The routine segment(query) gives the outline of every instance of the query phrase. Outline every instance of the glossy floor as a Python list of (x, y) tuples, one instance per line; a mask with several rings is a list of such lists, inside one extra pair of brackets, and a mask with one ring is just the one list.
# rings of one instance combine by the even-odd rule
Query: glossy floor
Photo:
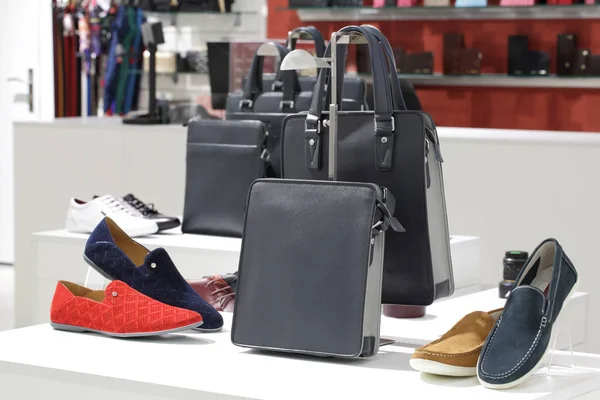
[(14, 269), (12, 266), (0, 265), (0, 331), (11, 329), (13, 328), (14, 320)]

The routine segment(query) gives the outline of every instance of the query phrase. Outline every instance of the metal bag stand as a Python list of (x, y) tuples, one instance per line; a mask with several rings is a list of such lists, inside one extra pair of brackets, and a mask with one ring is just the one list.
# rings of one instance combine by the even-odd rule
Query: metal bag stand
[[(295, 70), (304, 69), (327, 68), (331, 69), (331, 78), (329, 81), (329, 89), (331, 102), (329, 106), (329, 119), (323, 121), (323, 125), (329, 128), (328, 179), (335, 182), (337, 178), (338, 140), (338, 113), (339, 109), (337, 95), (337, 67), (336, 62), (337, 48), (337, 44), (364, 44), (368, 42), (363, 35), (356, 33), (346, 33), (334, 32), (331, 36), (330, 44), (331, 46), (331, 56), (321, 58), (313, 57), (309, 52), (300, 49), (292, 50), (283, 60), (281, 64), (281, 70)], [(379, 347), (394, 343), (394, 339), (380, 338)], [(379, 235), (382, 235), (381, 240), (385, 240), (385, 232), (382, 231)]]

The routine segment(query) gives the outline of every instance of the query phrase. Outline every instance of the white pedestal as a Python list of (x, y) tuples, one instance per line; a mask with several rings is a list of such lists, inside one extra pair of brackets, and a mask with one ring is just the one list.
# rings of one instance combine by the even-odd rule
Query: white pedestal
[[(0, 386), (4, 399), (82, 400), (126, 399), (130, 400), (273, 399), (395, 399), (399, 398), (480, 400), (509, 399), (597, 399), (600, 394), (600, 356), (576, 353), (573, 359), (577, 368), (567, 368), (572, 359), (570, 355), (559, 351), (553, 357), (554, 366), (549, 373), (542, 369), (517, 388), (505, 391), (488, 390), (479, 385), (475, 377), (453, 379), (420, 374), (409, 367), (409, 359), (415, 346), (406, 343), (422, 344), (436, 338), (465, 314), (476, 309), (490, 309), (502, 303), (494, 289), (433, 304), (428, 317), (414, 320), (394, 320), (383, 317), (382, 336), (396, 338), (398, 343), (382, 348), (376, 358), (356, 360), (339, 360), (258, 352), (233, 346), (230, 342), (231, 314), (225, 313), (225, 331), (213, 334), (182, 334), (131, 340), (115, 339), (93, 334), (81, 334), (56, 331), (46, 324), (0, 333)], [(578, 307), (586, 303), (587, 295), (578, 293), (564, 311), (568, 315), (579, 315)]]
[[(18, 290), (24, 286), (17, 286), (16, 298), (29, 297), (32, 301), (32, 307), (28, 310), (34, 324), (49, 322), (49, 308), (57, 280), (66, 280), (81, 284), (85, 284), (88, 268), (82, 257), (88, 235), (72, 233), (62, 230), (34, 234), (32, 244), (32, 265), (27, 274), (25, 266), (20, 264), (17, 279), (30, 279), (32, 291)], [(135, 239), (149, 249), (164, 247), (169, 253), (183, 276), (187, 279), (192, 280), (211, 275), (234, 272), (238, 267), (241, 239), (176, 233), (155, 235)], [(465, 236), (453, 236), (451, 242), (451, 247), (456, 286), (457, 290), (479, 284), (479, 239)], [(17, 300), (17, 304), (25, 303)]]

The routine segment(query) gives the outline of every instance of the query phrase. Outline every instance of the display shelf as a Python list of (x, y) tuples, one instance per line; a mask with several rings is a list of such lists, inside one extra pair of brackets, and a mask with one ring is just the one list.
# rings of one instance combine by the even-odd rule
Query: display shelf
[[(591, 76), (587, 77), (583, 76), (578, 76), (568, 77), (552, 75), (546, 76), (510, 76), (502, 74), (460, 75), (428, 74), (398, 74), (399, 78), (405, 79), (417, 86), (464, 86), (487, 87), (527, 87), (579, 89), (600, 89), (600, 77)], [(359, 74), (366, 82), (372, 82), (372, 75), (368, 74)]]
[[(442, 398), (467, 400), (484, 398), (488, 400), (503, 399), (571, 399), (586, 394), (600, 395), (600, 356), (556, 351), (553, 356), (553, 368), (539, 370), (523, 384), (511, 390), (496, 391), (483, 388), (474, 377), (453, 379), (426, 375), (410, 369), (409, 360), (415, 346), (436, 338), (465, 314), (481, 307), (491, 307), (500, 301), (491, 290), (435, 303), (425, 318), (397, 320), (382, 317), (381, 336), (395, 338), (397, 343), (382, 348), (377, 356), (368, 359), (346, 360), (260, 352), (236, 347), (230, 343), (232, 314), (224, 313), (225, 327), (222, 332), (210, 334), (187, 333), (129, 340), (109, 338), (94, 334), (84, 334), (56, 331), (46, 324), (0, 333), (0, 385), (4, 399), (43, 398), (47, 400), (97, 400), (126, 398), (139, 400), (242, 399), (394, 399), (401, 397), (431, 399)], [(578, 298), (585, 295), (577, 295), (567, 307), (572, 307)], [(409, 344), (415, 336), (419, 343)], [(572, 361), (576, 368), (568, 368)]]
[(220, 12), (216, 11), (194, 12), (146, 12), (145, 15), (151, 19), (159, 20), (166, 26), (182, 26), (191, 29), (196, 29), (201, 30), (200, 26), (205, 24), (211, 20), (214, 21), (224, 23), (232, 22), (234, 27), (241, 26), (243, 18), (252, 18), (260, 14), (255, 10), (242, 10), (244, 11)]
[(166, 11), (162, 12), (158, 11), (147, 11), (143, 13), (147, 16), (161, 17), (166, 15), (171, 16), (200, 16), (204, 15), (209, 16), (230, 16), (238, 14), (239, 15), (254, 15), (259, 12), (255, 10), (243, 10), (239, 11), (234, 11), (229, 12), (211, 11)]
[(519, 19), (523, 20), (566, 19), (600, 19), (600, 5), (541, 6), (504, 7), (500, 6), (474, 7), (388, 7), (381, 8), (363, 7), (318, 7), (294, 8), (300, 20), (305, 22), (318, 21), (375, 21), (398, 20), (510, 20)]

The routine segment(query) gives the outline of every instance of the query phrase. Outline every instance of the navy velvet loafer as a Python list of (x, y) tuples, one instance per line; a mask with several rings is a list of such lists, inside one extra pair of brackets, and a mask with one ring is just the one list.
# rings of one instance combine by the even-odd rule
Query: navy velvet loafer
[(94, 230), (87, 241), (84, 254), (85, 261), (107, 279), (123, 281), (131, 287), (147, 296), (165, 304), (194, 311), (202, 315), (203, 324), (195, 329), (201, 331), (220, 331), (223, 326), (222, 316), (200, 296), (193, 289), (186, 281), (179, 272), (165, 249), (160, 248), (150, 251), (132, 239), (110, 218), (106, 217)]
[(549, 346), (553, 327), (563, 307), (575, 292), (578, 281), (577, 271), (556, 239), (547, 239), (538, 246), (529, 259), (515, 281), (515, 285), (506, 303), (503, 313), (488, 337), (480, 355), (477, 368), (478, 379), (483, 386), (494, 389), (506, 389), (520, 384), (542, 365)]

